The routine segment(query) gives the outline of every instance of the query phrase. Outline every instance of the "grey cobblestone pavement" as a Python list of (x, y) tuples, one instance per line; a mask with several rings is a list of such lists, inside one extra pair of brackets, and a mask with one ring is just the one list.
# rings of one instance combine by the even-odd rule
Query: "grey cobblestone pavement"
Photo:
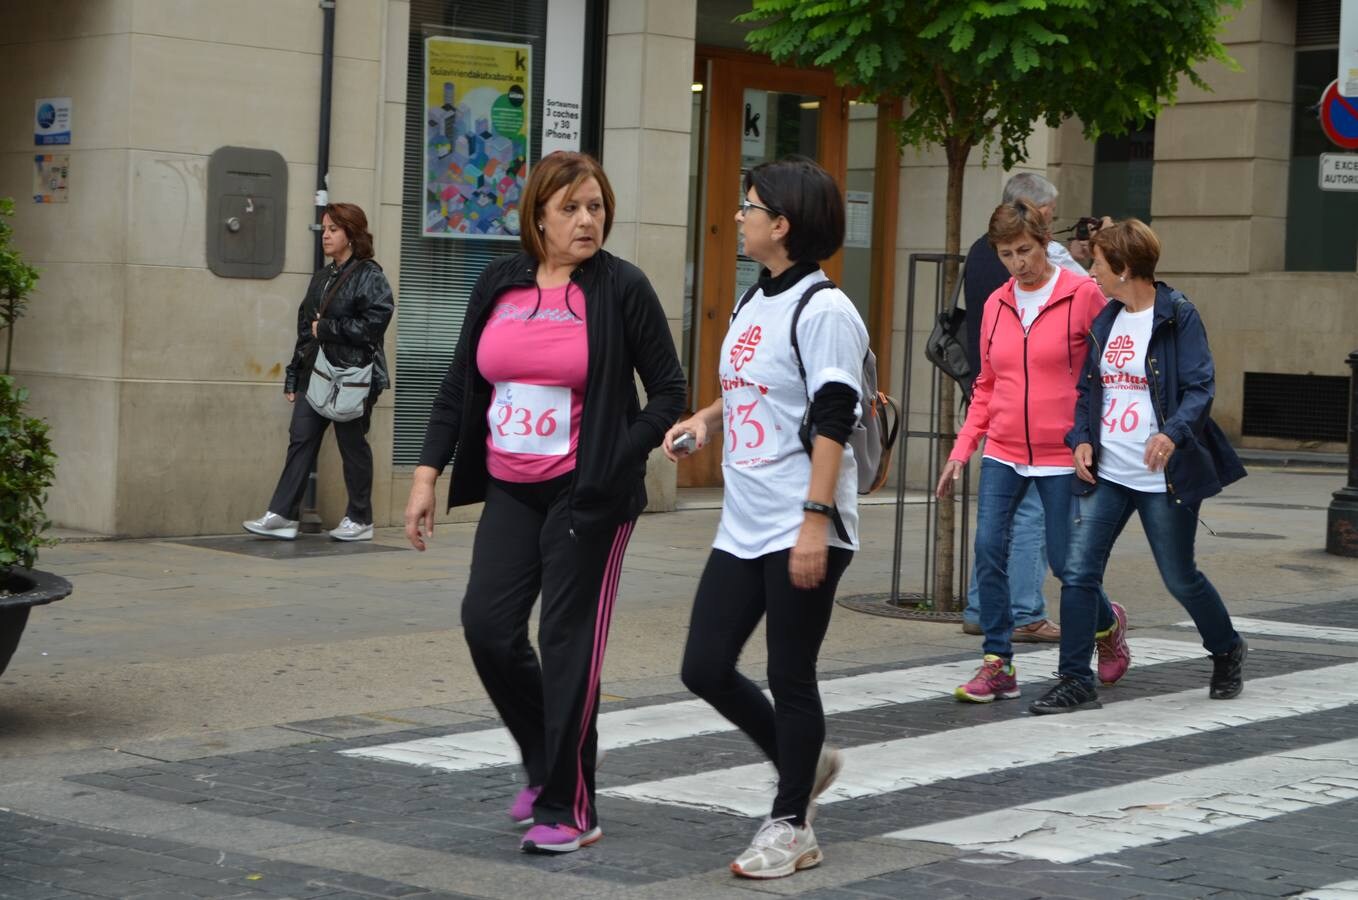
[[(1014, 769), (946, 780), (902, 791), (836, 803), (822, 811), (816, 829), (828, 860), (816, 874), (839, 883), (805, 893), (811, 897), (1107, 897), (1288, 896), (1309, 888), (1358, 879), (1358, 801), (1349, 801), (1073, 864), (971, 857), (936, 845), (918, 844), (921, 863), (857, 880), (835, 859), (839, 847), (852, 847), (854, 858), (878, 849), (895, 865), (908, 848), (880, 839), (888, 832), (1332, 741), (1358, 738), (1358, 705), (1335, 708)], [(568, 892), (603, 896), (700, 895), (763, 890), (774, 884), (723, 884), (713, 878), (750, 836), (752, 821), (715, 812), (601, 797), (605, 840), (576, 854), (552, 858), (522, 856), (504, 810), (522, 783), (516, 765), (452, 773), (352, 756), (341, 750), (486, 728), (480, 721), (453, 728), (423, 728), (349, 740), (314, 740), (283, 747), (70, 776), (71, 800), (93, 792), (127, 795), (213, 819), (215, 828), (246, 820), (306, 829), (318, 843), (352, 841), (357, 846), (408, 848), (445, 857), (453, 869), (488, 862), (504, 872), (569, 875)], [(421, 897), (485, 896), (438, 891), (428, 886), (175, 840), (173, 831), (152, 838), (4, 813), (0, 818), (0, 897)], [(965, 706), (945, 697), (830, 716), (830, 741), (855, 746), (1027, 717), (1021, 703)], [(601, 788), (758, 762), (758, 755), (741, 735), (719, 733), (611, 750), (599, 777)], [(1103, 694), (1109, 707), (1203, 686), (1210, 667), (1204, 658), (1147, 667)], [(1251, 680), (1308, 671), (1320, 678), (1343, 657), (1259, 650), (1249, 660)], [(687, 699), (682, 695), (665, 695), (609, 706), (612, 710)], [(1280, 609), (1277, 619), (1321, 623), (1325, 617)], [(840, 676), (883, 670), (880, 666), (836, 673)], [(1331, 611), (1345, 617), (1353, 604), (1337, 604)], [(776, 883), (788, 889), (811, 874)]]
[[(1161, 659), (1139, 654), (1124, 682), (1101, 692), (1105, 710), (1036, 721), (1025, 707), (1049, 685), (1053, 647), (1018, 647), (1025, 700), (981, 706), (957, 704), (941, 688), (851, 705), (828, 716), (829, 741), (845, 748), (850, 763), (814, 823), (826, 859), (821, 866), (775, 882), (737, 881), (726, 867), (759, 823), (731, 811), (730, 779), (759, 783), (770, 769), (740, 733), (683, 726), (679, 705), (692, 701), (675, 676), (683, 624), (713, 513), (645, 518), (629, 556), (602, 699), (605, 716), (676, 710), (670, 730), (613, 745), (598, 775), (603, 841), (565, 857), (525, 857), (505, 810), (523, 781), (518, 766), (491, 760), (448, 770), (348, 753), (452, 735), (474, 740), (499, 729), (450, 626), (470, 526), (447, 526), (442, 559), (395, 552), (358, 555), (238, 553), (230, 542), (124, 542), (66, 546), (51, 554), (77, 575), (77, 595), (39, 617), (0, 687), (0, 898), (591, 898), (759, 897), (902, 898), (1358, 897), (1358, 563), (1315, 552), (1314, 521), (1332, 480), (1292, 472), (1250, 480), (1207, 514), (1222, 534), (1282, 534), (1268, 541), (1202, 536), (1199, 556), (1240, 619), (1250, 621), (1246, 692), (1238, 702), (1205, 700), (1210, 664), (1155, 574), (1139, 534), (1124, 538), (1109, 583), (1132, 610), (1132, 643), (1175, 648)], [(880, 676), (903, 686), (976, 659), (975, 641), (946, 623), (907, 623), (838, 610), (822, 658), (823, 686)], [(881, 589), (890, 507), (865, 509), (865, 521), (878, 523), (845, 591)], [(758, 676), (763, 654), (756, 636), (744, 663)], [(915, 782), (883, 782), (886, 767)], [(682, 794), (663, 787), (689, 775)]]

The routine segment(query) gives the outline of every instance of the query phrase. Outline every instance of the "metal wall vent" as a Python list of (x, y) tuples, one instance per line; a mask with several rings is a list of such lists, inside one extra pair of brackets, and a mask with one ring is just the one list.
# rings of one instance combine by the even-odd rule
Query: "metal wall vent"
[(1348, 433), (1348, 400), (1349, 378), (1345, 376), (1308, 375), (1246, 372), (1244, 376), (1244, 406), (1242, 420), (1242, 434), (1246, 436), (1278, 438), (1305, 441), (1346, 442)]

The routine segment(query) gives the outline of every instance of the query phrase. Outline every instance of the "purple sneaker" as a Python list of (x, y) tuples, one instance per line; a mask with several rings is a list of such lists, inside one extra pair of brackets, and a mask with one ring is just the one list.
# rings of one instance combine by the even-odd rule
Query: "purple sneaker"
[(585, 832), (571, 825), (551, 824), (537, 824), (528, 830), (522, 839), (520, 848), (522, 852), (540, 854), (560, 854), (572, 852), (598, 841), (602, 836), (602, 830), (597, 826)]
[(956, 688), (953, 693), (958, 700), (980, 703), (988, 703), (998, 699), (1011, 699), (1019, 697), (1021, 692), (1017, 680), (1015, 667), (997, 655), (988, 654), (983, 657), (983, 664), (969, 682)]
[(521, 790), (516, 796), (508, 811), (509, 817), (519, 824), (530, 824), (533, 820), (533, 807), (535, 802), (542, 790), (542, 786), (530, 786)]
[(1097, 668), (1100, 682), (1105, 685), (1113, 685), (1124, 677), (1130, 665), (1132, 655), (1126, 639), (1127, 623), (1127, 615), (1123, 606), (1115, 602), (1110, 604), (1115, 617), (1115, 625), (1107, 631), (1096, 635), (1096, 645), (1098, 660)]

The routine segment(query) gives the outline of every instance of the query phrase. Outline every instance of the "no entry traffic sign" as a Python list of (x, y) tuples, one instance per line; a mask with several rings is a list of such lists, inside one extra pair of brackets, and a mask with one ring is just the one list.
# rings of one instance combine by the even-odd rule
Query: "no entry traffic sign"
[(1347, 98), (1340, 94), (1337, 80), (1329, 85), (1322, 95), (1320, 106), (1320, 121), (1326, 136), (1339, 147), (1350, 150), (1358, 150), (1358, 98)]

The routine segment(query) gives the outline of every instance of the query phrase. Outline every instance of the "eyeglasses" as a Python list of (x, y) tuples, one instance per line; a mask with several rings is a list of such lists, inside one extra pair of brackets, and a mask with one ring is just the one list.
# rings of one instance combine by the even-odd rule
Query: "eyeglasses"
[(746, 199), (740, 203), (740, 212), (746, 216), (751, 209), (757, 209), (765, 211), (769, 216), (781, 216), (783, 214), (776, 210)]

